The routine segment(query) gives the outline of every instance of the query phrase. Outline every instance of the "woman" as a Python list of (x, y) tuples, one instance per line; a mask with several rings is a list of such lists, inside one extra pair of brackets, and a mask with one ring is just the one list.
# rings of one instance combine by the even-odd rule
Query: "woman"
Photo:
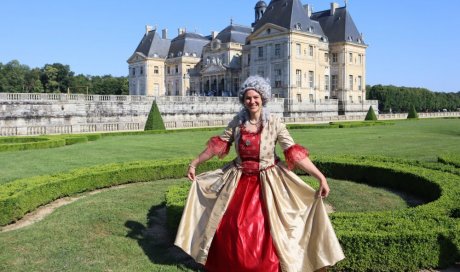
[[(211, 138), (206, 149), (190, 163), (187, 175), (193, 182), (182, 217), (175, 243), (200, 263), (205, 264), (206, 271), (315, 271), (332, 265), (345, 258), (331, 225), (322, 201), (329, 193), (329, 188), (325, 177), (308, 158), (308, 151), (295, 143), (280, 118), (270, 114), (266, 107), (271, 94), (270, 84), (259, 76), (251, 76), (244, 83), (239, 95), (243, 108), (231, 122), (222, 134)], [(237, 157), (234, 161), (220, 169), (195, 176), (196, 167), (214, 156), (225, 157), (234, 141)], [(320, 189), (316, 192), (291, 171), (296, 165), (320, 181)], [(281, 145), (285, 155), (287, 166), (280, 162), (275, 153), (275, 146), (277, 142)]]

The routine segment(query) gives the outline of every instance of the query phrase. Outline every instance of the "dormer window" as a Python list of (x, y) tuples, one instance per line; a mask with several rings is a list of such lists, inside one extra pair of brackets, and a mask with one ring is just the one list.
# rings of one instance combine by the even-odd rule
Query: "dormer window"
[(179, 57), (182, 56), (182, 52), (180, 50), (177, 54)]
[(308, 32), (313, 32), (313, 27), (311, 26), (308, 27)]
[(174, 53), (171, 52), (169, 55), (169, 57), (172, 57), (170, 58), (174, 57)]
[(270, 34), (271, 33), (271, 29), (269, 27), (266, 31), (266, 34)]
[(302, 24), (298, 23), (296, 24), (295, 25), (295, 29), (297, 30), (301, 30), (301, 25)]

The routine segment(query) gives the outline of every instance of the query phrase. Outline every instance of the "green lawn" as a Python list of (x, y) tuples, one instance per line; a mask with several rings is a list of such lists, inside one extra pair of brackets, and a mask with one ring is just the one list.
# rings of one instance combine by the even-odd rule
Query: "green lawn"
[[(176, 184), (184, 180), (164, 180), (133, 185), (89, 196), (58, 209), (44, 220), (23, 229), (0, 233), (0, 271), (182, 271), (187, 269), (171, 258), (171, 252), (145, 230), (156, 222), (150, 216), (164, 202), (164, 193), (169, 185)], [(184, 157), (192, 157), (202, 150), (208, 138), (220, 132), (216, 130), (204, 132), (186, 132), (170, 134), (105, 137), (97, 141), (67, 146), (59, 148), (0, 153), (0, 184), (20, 178), (66, 171), (77, 168), (109, 163)], [(297, 142), (308, 147), (312, 155), (379, 155), (425, 161), (436, 161), (437, 155), (445, 152), (460, 153), (460, 119), (441, 119), (437, 120), (399, 121), (393, 126), (382, 126), (338, 129), (313, 129), (291, 130), (291, 134)], [(331, 179), (330, 184), (332, 191), (327, 201), (338, 211), (362, 211), (405, 208), (408, 204), (395, 195), (385, 190), (351, 182)], [(317, 185), (307, 178), (307, 182)]]
[[(105, 137), (99, 140), (91, 142), (50, 149), (31, 150), (18, 152), (0, 152), (0, 184), (19, 178), (60, 172), (82, 167), (118, 162), (124, 162), (142, 160), (148, 160), (194, 156), (202, 150), (210, 136), (218, 134), (220, 130), (215, 131), (191, 132), (129, 136)], [(291, 130), (291, 134), (297, 142), (309, 148), (312, 155), (350, 154), (355, 155), (379, 155), (426, 161), (436, 161), (436, 155), (446, 151), (454, 153), (460, 153), (460, 119), (428, 119), (430, 120), (398, 121), (392, 126), (384, 126), (349, 128), (317, 129), (305, 129)]]

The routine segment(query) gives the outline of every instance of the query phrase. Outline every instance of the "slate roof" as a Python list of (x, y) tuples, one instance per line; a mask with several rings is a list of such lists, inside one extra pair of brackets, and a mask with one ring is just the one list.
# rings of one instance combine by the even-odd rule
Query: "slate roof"
[(345, 7), (341, 7), (336, 9), (334, 15), (330, 15), (330, 10), (328, 10), (312, 13), (311, 19), (318, 21), (329, 40), (329, 42), (351, 42), (360, 44), (364, 44), (362, 37), (357, 28), (350, 14)]
[(162, 39), (160, 34), (156, 30), (152, 30), (145, 34), (135, 51), (135, 53), (141, 53), (147, 57), (158, 57), (165, 58), (167, 57), (171, 41), (172, 40), (166, 39)]
[[(308, 16), (306, 11), (303, 6), (299, 0), (272, 0), (266, 9), (264, 15), (255, 23), (254, 28), (254, 32), (261, 28), (264, 24), (271, 23), (283, 27), (287, 29), (293, 29), (305, 32), (313, 33), (321, 36), (325, 36), (318, 21), (311, 20)], [(300, 29), (296, 27), (299, 23)]]
[(252, 31), (250, 27), (235, 25), (234, 26), (233, 24), (228, 26), (220, 32), (219, 33), (216, 37), (218, 39), (223, 43), (227, 43), (230, 42), (244, 44), (246, 39), (251, 33), (251, 31)]
[(205, 37), (199, 34), (195, 33), (183, 33), (178, 36), (171, 41), (171, 43), (168, 54), (168, 58), (172, 58), (184, 56), (187, 52), (191, 57), (193, 53), (196, 53), (196, 57), (201, 57), (202, 53), (203, 47), (210, 42), (209, 36)]

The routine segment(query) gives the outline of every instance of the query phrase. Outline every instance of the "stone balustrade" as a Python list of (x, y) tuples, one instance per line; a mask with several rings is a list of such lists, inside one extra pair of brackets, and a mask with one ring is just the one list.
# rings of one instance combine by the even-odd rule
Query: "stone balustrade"
[[(173, 129), (203, 127), (224, 127), (241, 108), (238, 98), (234, 97), (172, 96), (160, 97), (119, 95), (51, 94), (21, 93), (0, 93), (0, 136), (85, 133), (119, 131), (137, 131), (143, 129), (153, 101), (157, 103), (167, 129)], [(366, 101), (362, 104), (356, 103), (341, 103), (345, 108), (351, 110), (344, 115), (338, 115), (338, 109), (341, 105), (337, 100), (331, 99), (317, 103), (290, 101), (280, 98), (274, 98), (270, 103), (270, 112), (284, 118), (285, 123), (325, 123), (333, 121), (354, 121), (363, 120), (370, 105), (377, 109), (378, 101)], [(419, 113), (419, 118), (460, 117), (460, 112), (439, 112), (435, 113)], [(379, 120), (403, 119), (407, 118), (407, 114), (382, 114), (378, 115)]]

